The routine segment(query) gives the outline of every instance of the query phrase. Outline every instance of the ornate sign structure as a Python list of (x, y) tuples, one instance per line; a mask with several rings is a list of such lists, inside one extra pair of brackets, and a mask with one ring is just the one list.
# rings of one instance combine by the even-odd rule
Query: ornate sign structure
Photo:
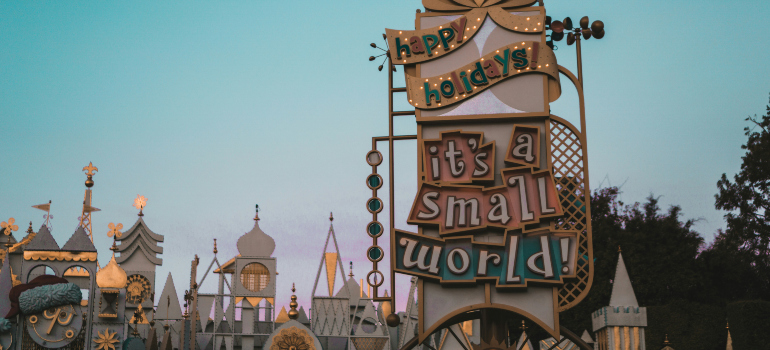
[[(366, 205), (374, 218), (366, 228), (374, 243), (367, 253), (374, 266), (367, 280), (374, 288), (375, 300), (395, 302), (395, 297), (379, 297), (384, 277), (377, 267), (383, 253), (378, 243), (384, 229), (377, 216), (385, 205), (377, 194), (383, 183), (376, 170), (383, 160), (376, 143), (387, 141), (389, 154), (391, 290), (395, 290), (395, 272), (417, 277), (418, 315), (416, 337), (403, 346), (407, 348), (422, 344), (437, 331), (474, 318), (482, 320), (481, 348), (497, 345), (505, 335), (504, 314), (510, 311), (530, 320), (555, 337), (572, 332), (560, 328), (558, 313), (578, 304), (589, 291), (593, 273), (590, 210), (580, 48), (580, 39), (604, 37), (603, 23), (597, 21), (589, 28), (587, 16), (580, 20), (580, 28), (573, 28), (571, 20), (551, 21), (541, 1), (519, 0), (422, 0), (427, 12), (418, 11), (414, 30), (386, 29), (387, 57), (390, 61), (390, 135), (373, 138), (373, 149), (366, 157), (373, 170), (366, 183), (374, 193)], [(418, 148), (418, 189), (406, 222), (417, 226), (416, 233), (394, 229), (393, 142), (416, 139)], [(575, 85), (580, 102), (580, 128), (552, 113), (549, 104), (561, 96), (561, 80), (565, 77)], [(566, 36), (569, 45), (577, 42), (578, 76), (558, 64), (553, 44)], [(418, 127), (415, 135), (393, 135), (393, 117), (414, 115)], [(393, 111), (393, 94), (403, 92), (414, 111)], [(405, 87), (393, 87), (393, 75), (399, 65), (405, 74)], [(391, 326), (400, 323), (396, 317), (387, 317)]]

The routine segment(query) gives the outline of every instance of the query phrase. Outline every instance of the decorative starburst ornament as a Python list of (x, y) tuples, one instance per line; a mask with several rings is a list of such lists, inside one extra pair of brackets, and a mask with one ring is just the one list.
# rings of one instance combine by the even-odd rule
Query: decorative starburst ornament
[(139, 216), (143, 216), (143, 215), (142, 211), (146, 204), (147, 200), (144, 196), (138, 195), (137, 194), (137, 198), (134, 201), (134, 207), (140, 210), (139, 215)]
[(0, 227), (1, 227), (5, 230), (3, 231), (5, 235), (11, 235), (13, 231), (17, 231), (18, 229), (18, 225), (15, 225), (15, 220), (12, 216), (11, 218), (9, 218), (7, 222), (4, 222), (0, 223)]
[(117, 338), (117, 332), (110, 333), (110, 329), (105, 329), (103, 333), (97, 332), (98, 337), (94, 338), (95, 343), (99, 345), (95, 350), (116, 350), (115, 343), (120, 342)]

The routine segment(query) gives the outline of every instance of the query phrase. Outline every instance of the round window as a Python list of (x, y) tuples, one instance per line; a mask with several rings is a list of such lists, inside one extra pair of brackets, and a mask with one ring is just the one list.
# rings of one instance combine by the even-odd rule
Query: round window
[(245, 288), (253, 292), (259, 292), (266, 288), (270, 281), (270, 274), (268, 269), (263, 265), (259, 263), (249, 263), (240, 271), (240, 281)]

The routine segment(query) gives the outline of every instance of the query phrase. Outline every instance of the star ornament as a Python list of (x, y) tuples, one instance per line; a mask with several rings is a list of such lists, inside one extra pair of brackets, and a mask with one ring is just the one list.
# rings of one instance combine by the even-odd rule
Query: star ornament
[(18, 225), (15, 225), (15, 219), (11, 217), (12, 218), (9, 218), (7, 222), (4, 222), (0, 223), (0, 227), (1, 227), (5, 230), (3, 231), (5, 235), (10, 235), (13, 231), (17, 231), (18, 229)]
[(133, 206), (141, 211), (144, 207), (146, 204), (147, 200), (144, 196), (138, 195), (137, 194), (137, 198), (134, 200), (134, 204)]
[(110, 333), (110, 329), (105, 329), (104, 332), (105, 333), (97, 332), (98, 336), (94, 338), (95, 343), (98, 345), (96, 350), (116, 350), (115, 343), (120, 342), (117, 338), (117, 332)]
[(122, 232), (120, 231), (123, 227), (122, 223), (118, 223), (116, 226), (114, 223), (109, 223), (107, 227), (111, 230), (108, 232), (108, 237), (112, 237), (121, 238), (122, 234)]

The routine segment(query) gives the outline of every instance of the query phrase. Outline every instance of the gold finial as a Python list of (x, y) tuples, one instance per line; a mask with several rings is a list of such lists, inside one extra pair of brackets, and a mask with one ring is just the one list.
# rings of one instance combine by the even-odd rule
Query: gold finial
[(260, 219), (258, 215), (259, 211), (259, 206), (258, 204), (254, 205), (256, 206), (256, 212), (255, 216), (253, 220), (257, 221), (261, 220)]
[(120, 231), (123, 227), (122, 223), (118, 223), (117, 225), (113, 223), (109, 223), (107, 227), (111, 230), (108, 233), (108, 237), (121, 238), (122, 236), (122, 232)]
[(527, 330), (525, 329), (529, 329), (528, 328), (526, 325), (524, 320), (522, 320), (521, 324), (522, 325), (518, 328), (521, 329), (523, 332)]
[(32, 226), (32, 221), (30, 221), (29, 224), (28, 228), (26, 232), (28, 234), (30, 234), (34, 232)]
[(113, 244), (111, 248), (109, 249), (113, 251), (113, 255), (114, 257), (114, 252), (117, 251), (116, 241), (117, 239), (122, 237), (122, 232), (120, 231), (123, 227), (122, 223), (118, 223), (116, 226), (114, 223), (110, 223), (109, 222), (108, 227), (110, 230), (107, 235), (113, 238)]
[(141, 323), (143, 320), (143, 310), (141, 303), (140, 303), (138, 308), (135, 310), (134, 315), (134, 329), (132, 334), (135, 338), (139, 336), (138, 327), (138, 323)]
[(726, 325), (726, 329), (730, 330), (729, 329), (729, 322), (727, 322)]
[(299, 314), (297, 310), (298, 303), (296, 302), (297, 298), (295, 294), (294, 294), (296, 290), (295, 287), (294, 282), (292, 285), (292, 293), (290, 305), (290, 310), (288, 313), (288, 317), (293, 320), (297, 319)]
[(354, 275), (353, 274), (353, 263), (354, 262), (350, 261), (350, 271), (349, 276), (351, 279)]
[(143, 212), (142, 211), (145, 206), (146, 206), (147, 200), (144, 196), (138, 195), (137, 194), (137, 198), (134, 201), (134, 207), (140, 210), (138, 216), (143, 216)]
[(89, 162), (89, 165), (83, 168), (82, 171), (86, 171), (87, 179), (85, 183), (86, 187), (90, 188), (94, 185), (94, 181), (92, 179), (93, 174), (94, 176), (94, 172), (98, 172), (98, 168), (92, 165), (92, 162)]
[(334, 220), (333, 215), (332, 211), (331, 213), (330, 211), (330, 216), (329, 218), (330, 222)]
[(665, 335), (665, 339), (663, 344), (666, 345), (671, 345), (671, 344), (668, 339), (668, 335), (666, 333)]
[(214, 238), (214, 244), (213, 253), (216, 255), (218, 253), (217, 244), (217, 240), (218, 239)]
[(618, 253), (621, 253), (621, 247), (619, 244), (618, 249)]
[(11, 235), (13, 231), (17, 231), (18, 229), (18, 225), (15, 225), (15, 220), (12, 216), (11, 218), (9, 218), (7, 222), (3, 221), (5, 222), (0, 223), (0, 228), (1, 226), (4, 230), (4, 234), (7, 235)]

